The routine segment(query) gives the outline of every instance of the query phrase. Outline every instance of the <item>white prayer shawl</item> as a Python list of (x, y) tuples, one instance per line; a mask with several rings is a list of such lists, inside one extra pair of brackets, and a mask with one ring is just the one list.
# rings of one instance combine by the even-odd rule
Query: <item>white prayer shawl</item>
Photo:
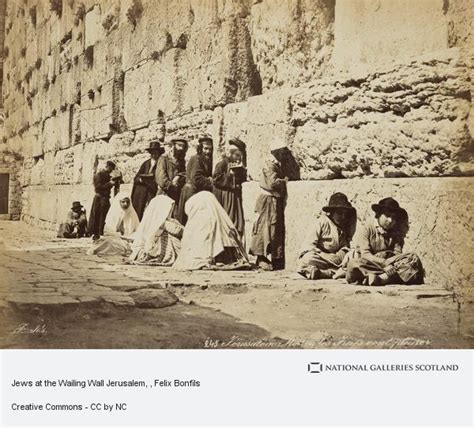
[(171, 217), (174, 208), (175, 202), (174, 200), (165, 195), (158, 195), (151, 200), (145, 209), (143, 217), (134, 236), (134, 240), (132, 244), (132, 255), (129, 257), (134, 261), (138, 253), (142, 250), (146, 253), (149, 253), (155, 244), (157, 238), (162, 234), (165, 221)]
[(188, 217), (181, 242), (181, 250), (173, 267), (174, 269), (183, 270), (193, 270), (200, 269), (209, 265), (217, 255), (224, 251), (224, 247), (233, 247), (239, 249), (244, 252), (242, 243), (239, 240), (239, 235), (233, 223), (226, 212), (212, 193), (206, 191), (202, 191), (192, 196), (186, 203), (185, 210)]
[[(119, 192), (113, 199), (109, 210), (106, 217), (104, 231), (106, 235), (118, 236), (122, 236), (126, 238), (132, 238), (140, 223), (138, 216), (131, 203), (125, 211), (120, 205), (120, 201), (121, 201), (127, 198), (131, 200), (130, 195), (124, 192)], [(121, 231), (123, 231), (123, 235), (121, 235)]]

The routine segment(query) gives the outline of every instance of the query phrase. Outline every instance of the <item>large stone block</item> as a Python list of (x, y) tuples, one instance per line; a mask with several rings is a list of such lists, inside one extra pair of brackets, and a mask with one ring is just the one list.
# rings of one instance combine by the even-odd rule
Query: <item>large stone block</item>
[(443, 0), (419, 0), (415, 2), (408, 0), (355, 0), (336, 2), (335, 21), (335, 42), (333, 60), (336, 67), (343, 69), (368, 68), (401, 59), (405, 60), (411, 57), (446, 48), (448, 47), (448, 35), (447, 20), (445, 15), (447, 2)]
[(74, 184), (74, 153), (75, 153), (73, 148), (68, 148), (70, 149), (60, 150), (56, 153), (54, 161), (54, 181), (56, 185), (70, 184)]
[(301, 1), (287, 0), (262, 0), (254, 3), (251, 9), (250, 24), (253, 56), (260, 74), (264, 91), (284, 85), (296, 86), (319, 77), (327, 70), (331, 57), (333, 42), (335, 0), (305, 0)]
[(269, 148), (272, 140), (284, 141), (291, 147), (292, 142), (294, 135), (294, 129), (290, 123), (291, 112), (290, 107), (290, 92), (284, 88), (280, 90), (270, 92), (259, 96), (250, 98), (248, 102), (248, 116), (246, 122), (242, 125), (247, 127), (247, 137), (248, 167), (249, 176), (254, 179), (259, 178), (262, 165), (269, 155)]
[(302, 178), (312, 179), (362, 176), (366, 175), (380, 177), (407, 176), (413, 177), (459, 175), (472, 173), (472, 142), (467, 125), (470, 106), (470, 91), (467, 67), (459, 58), (457, 50), (449, 50), (406, 64), (399, 64), (388, 70), (381, 69), (373, 74), (347, 75), (320, 80), (301, 88), (291, 99), (292, 123), (296, 128), (293, 150), (303, 166)]
[(100, 88), (100, 91), (97, 90), (92, 93), (88, 93), (82, 98), (81, 109), (80, 126), (81, 140), (85, 141), (89, 139), (94, 139), (108, 137), (111, 131), (110, 127), (113, 123), (113, 82), (109, 81)]
[(97, 4), (90, 10), (86, 13), (85, 18), (85, 35), (84, 33), (85, 41), (85, 47), (93, 46), (94, 45), (103, 38), (103, 27), (101, 21), (101, 7)]
[(214, 121), (214, 111), (206, 110), (199, 112), (191, 113), (177, 118), (166, 121), (166, 137), (168, 141), (175, 137), (186, 138), (190, 144), (190, 150), (188, 150), (188, 157), (195, 154), (195, 148), (199, 137), (204, 136), (209, 136), (213, 139), (215, 146), (219, 146), (220, 136), (219, 130)]
[[(149, 122), (159, 119), (161, 99), (153, 97), (153, 82), (162, 75), (162, 71), (160, 62), (151, 60), (125, 72), (124, 89), (124, 115), (127, 126), (131, 129), (142, 128), (148, 126)], [(174, 89), (171, 86), (170, 90)]]

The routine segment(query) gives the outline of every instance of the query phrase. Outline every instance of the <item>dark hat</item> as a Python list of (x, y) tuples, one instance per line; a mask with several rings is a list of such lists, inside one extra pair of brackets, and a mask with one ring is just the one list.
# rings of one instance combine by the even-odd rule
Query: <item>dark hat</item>
[(330, 197), (328, 205), (323, 207), (322, 209), (326, 212), (331, 212), (332, 210), (339, 209), (343, 209), (350, 210), (355, 212), (355, 209), (349, 201), (346, 195), (342, 193), (339, 192), (334, 194)]
[(378, 204), (374, 204), (371, 206), (373, 211), (377, 213), (384, 212), (389, 212), (393, 213), (397, 215), (401, 215), (404, 211), (396, 200), (390, 197), (389, 197), (381, 200), (380, 200)]
[(237, 147), (241, 152), (245, 152), (246, 150), (246, 145), (244, 142), (237, 138), (236, 138), (229, 140), (228, 144)]
[(183, 138), (177, 138), (179, 137), (175, 138), (174, 138), (170, 140), (171, 144), (173, 144), (174, 146), (174, 144), (179, 142), (183, 143), (187, 146), (188, 146), (188, 142), (187, 140)]
[(77, 209), (81, 209), (83, 208), (82, 204), (78, 201), (74, 201), (72, 204), (72, 208), (71, 208), (72, 210)]
[(114, 170), (116, 167), (116, 166), (115, 162), (114, 162), (110, 160), (106, 161), (106, 166), (111, 166)]
[(165, 151), (163, 147), (161, 147), (161, 144), (159, 140), (152, 140), (151, 142), (150, 140), (149, 147), (145, 150), (150, 152), (153, 151), (158, 151), (162, 153)]
[(203, 143), (204, 143), (208, 142), (212, 144), (213, 142), (212, 138), (208, 136), (203, 136), (198, 139), (198, 142), (202, 144)]

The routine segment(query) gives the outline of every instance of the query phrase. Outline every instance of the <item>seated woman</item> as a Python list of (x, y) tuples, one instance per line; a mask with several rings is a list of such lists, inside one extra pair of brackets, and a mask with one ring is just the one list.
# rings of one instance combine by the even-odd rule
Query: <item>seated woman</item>
[(408, 213), (392, 198), (384, 198), (377, 204), (372, 205), (376, 220), (375, 224), (366, 225), (361, 232), (358, 242), (358, 248), (361, 256), (348, 262), (346, 277), (348, 282), (375, 286), (389, 284), (419, 284), (423, 283), (424, 271), (419, 257), (413, 253), (403, 253), (404, 239), (408, 229)]
[(143, 218), (135, 234), (135, 238), (132, 244), (132, 253), (129, 258), (130, 263), (160, 266), (171, 266), (175, 262), (180, 250), (180, 242), (183, 231), (183, 226), (176, 220), (172, 218), (176, 201), (165, 195), (158, 195), (151, 200), (145, 209)]
[(180, 270), (215, 269), (241, 269), (250, 267), (247, 254), (244, 248), (238, 231), (226, 212), (211, 192), (202, 191), (192, 196), (186, 203), (185, 210), (188, 220), (184, 229), (181, 245), (181, 251), (172, 268)]
[(59, 238), (66, 238), (70, 239), (79, 238), (86, 236), (87, 226), (87, 221), (86, 212), (82, 205), (79, 201), (73, 202), (71, 210), (69, 211), (65, 222), (61, 224), (57, 236)]
[(92, 247), (88, 250), (88, 254), (103, 255), (119, 255), (126, 256), (130, 251), (130, 247), (129, 243), (133, 240), (135, 232), (139, 225), (139, 221), (137, 213), (131, 204), (131, 198), (124, 192), (120, 192), (113, 199), (105, 220), (104, 235), (93, 242)]
[(298, 259), (298, 273), (308, 279), (328, 279), (333, 278), (338, 268), (340, 268), (345, 256), (349, 250), (350, 243), (354, 234), (357, 219), (355, 210), (345, 194), (341, 193), (335, 193), (330, 197), (328, 205), (322, 208), (325, 213), (316, 220), (314, 231), (309, 237), (309, 242), (305, 243)]

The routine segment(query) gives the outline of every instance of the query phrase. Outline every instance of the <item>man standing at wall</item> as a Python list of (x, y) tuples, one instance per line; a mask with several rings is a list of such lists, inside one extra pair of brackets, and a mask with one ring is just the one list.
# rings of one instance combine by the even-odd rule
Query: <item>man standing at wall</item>
[[(287, 183), (289, 179), (286, 173), (285, 164), (289, 151), (284, 142), (273, 141), (271, 145), (271, 156), (264, 164), (262, 171), (260, 182), (260, 193), (257, 197), (255, 211), (258, 215), (253, 227), (250, 246), (250, 254), (257, 256), (257, 266), (264, 270), (279, 270), (284, 268), (285, 258), (285, 224), (284, 213), (287, 197)], [(271, 254), (271, 263), (266, 257)]]
[(133, 206), (140, 220), (142, 219), (144, 210), (152, 198), (156, 196), (157, 190), (157, 184), (155, 178), (155, 174), (157, 167), (157, 163), (160, 157), (164, 153), (164, 149), (161, 146), (160, 142), (156, 140), (157, 141), (151, 141), (149, 146), (146, 150), (150, 153), (150, 158), (142, 164), (134, 179), (131, 197)]
[(158, 185), (157, 194), (160, 195), (166, 195), (175, 201), (172, 217), (177, 219), (179, 201), (181, 192), (186, 180), (186, 165), (185, 158), (188, 147), (188, 143), (185, 139), (178, 138), (171, 140), (172, 152), (164, 155), (159, 158), (156, 170), (156, 181)]
[(180, 197), (177, 216), (177, 220), (183, 225), (186, 225), (187, 217), (185, 211), (185, 205), (188, 199), (195, 194), (201, 191), (208, 191), (212, 192), (213, 187), (212, 172), (212, 162), (213, 142), (210, 137), (203, 137), (198, 140), (197, 154), (191, 157), (186, 168), (186, 183), (183, 188)]
[(111, 160), (107, 161), (104, 169), (98, 171), (94, 176), (93, 181), (95, 192), (90, 214), (89, 223), (89, 233), (92, 237), (93, 240), (97, 240), (104, 233), (105, 219), (110, 206), (110, 199), (111, 189), (115, 187), (118, 180), (111, 177), (111, 173), (115, 170), (116, 166)]
[(246, 144), (239, 139), (234, 138), (230, 140), (226, 149), (226, 154), (221, 161), (216, 164), (213, 176), (214, 194), (233, 222), (239, 233), (241, 239), (245, 244), (245, 221), (243, 208), (242, 191), (242, 184), (247, 181), (246, 158)]

